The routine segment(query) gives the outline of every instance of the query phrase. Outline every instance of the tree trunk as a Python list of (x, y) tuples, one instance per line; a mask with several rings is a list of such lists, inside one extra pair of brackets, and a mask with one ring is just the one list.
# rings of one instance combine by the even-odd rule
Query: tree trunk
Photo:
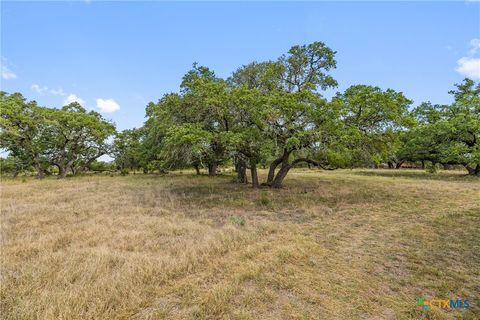
[(480, 164), (477, 164), (475, 168), (468, 165), (465, 166), (468, 171), (468, 174), (471, 175), (480, 175)]
[(33, 160), (34, 160), (34, 168), (36, 169), (37, 173), (37, 179), (43, 179), (45, 175), (44, 176), (44, 171), (42, 167), (41, 162), (38, 156), (35, 156)]
[(291, 167), (288, 163), (284, 163), (276, 175), (274, 179), (271, 184), (271, 187), (276, 188), (280, 188), (282, 187), (282, 183), (284, 179), (288, 173), (291, 168)]
[(37, 179), (43, 179), (45, 177), (45, 173), (42, 167), (40, 166), (42, 165), (35, 165), (35, 167), (37, 171)]
[(452, 165), (447, 163), (445, 164), (443, 164), (443, 169), (446, 170), (451, 170), (452, 169)]
[(22, 169), (21, 168), (19, 164), (17, 163), (16, 162), (15, 167), (13, 174), (13, 178), (16, 178), (20, 173)]
[(248, 180), (246, 171), (247, 167), (245, 161), (241, 160), (238, 160), (236, 163), (236, 170), (237, 174), (236, 181), (238, 183), (248, 183)]
[(275, 176), (275, 171), (278, 166), (279, 165), (283, 162), (282, 167), (286, 162), (288, 165), (288, 160), (291, 150), (290, 152), (285, 149), (284, 150), (283, 155), (279, 158), (275, 159), (271, 164), (270, 166), (266, 184), (269, 185), (274, 182)]
[(397, 162), (395, 167), (396, 169), (400, 169), (402, 165), (404, 162), (405, 161), (401, 161)]
[(389, 169), (393, 169), (394, 167), (393, 163), (390, 161), (387, 162), (388, 166)]
[(275, 159), (270, 165), (267, 180), (267, 184), (271, 183), (274, 179), (275, 175), (275, 171), (279, 164), (282, 162), (283, 158), (284, 157), (282, 157)]
[(253, 188), (258, 188), (259, 186), (257, 170), (256, 164), (251, 164), (251, 169), (252, 185)]
[(58, 166), (59, 168), (59, 172), (58, 179), (62, 179), (66, 177), (67, 173), (67, 168), (64, 166)]
[(66, 163), (67, 164), (62, 163), (61, 165), (57, 165), (59, 169), (59, 177), (57, 178), (61, 179), (65, 178), (69, 170), (71, 170), (73, 173), (72, 166), (75, 160), (71, 160)]
[(199, 166), (198, 164), (195, 164), (194, 167), (196, 171), (196, 174), (199, 175), (200, 175), (200, 171)]
[(208, 166), (208, 174), (211, 176), (215, 176), (217, 172), (217, 165), (218, 167), (217, 163), (210, 163)]
[(425, 170), (425, 162), (423, 159), (421, 162), (421, 169), (424, 170)]

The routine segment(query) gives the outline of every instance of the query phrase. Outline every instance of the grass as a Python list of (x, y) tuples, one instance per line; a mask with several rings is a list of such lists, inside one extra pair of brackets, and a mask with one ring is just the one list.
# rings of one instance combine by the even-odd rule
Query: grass
[(297, 170), (290, 173), (282, 190), (256, 190), (231, 183), (232, 175), (228, 174), (214, 178), (189, 174), (108, 176), (87, 176), (63, 180), (3, 180), (1, 184), (1, 295), (0, 314), (2, 319), (420, 319), (426, 315), (415, 308), (418, 297), (440, 299), (454, 297), (470, 300), (471, 308), (467, 310), (443, 310), (435, 308), (428, 312), (429, 319), (478, 319), (480, 315), (480, 180), (457, 173), (440, 173), (434, 176), (416, 171), (363, 170), (323, 172), (312, 170)]

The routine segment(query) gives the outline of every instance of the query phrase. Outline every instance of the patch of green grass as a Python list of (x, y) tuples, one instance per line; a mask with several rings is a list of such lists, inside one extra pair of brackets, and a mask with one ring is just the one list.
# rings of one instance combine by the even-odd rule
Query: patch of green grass
[(233, 224), (239, 226), (244, 226), (246, 222), (244, 218), (243, 217), (235, 216), (230, 216), (229, 221)]
[(262, 207), (271, 209), (273, 206), (273, 201), (271, 200), (266, 192), (262, 192), (258, 200), (256, 201), (258, 205)]

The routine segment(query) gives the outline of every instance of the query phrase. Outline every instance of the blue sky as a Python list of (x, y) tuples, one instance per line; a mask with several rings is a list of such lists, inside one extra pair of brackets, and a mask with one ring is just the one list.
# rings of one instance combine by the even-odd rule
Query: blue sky
[(105, 117), (114, 121), (120, 129), (142, 126), (144, 119), (145, 104), (158, 100), (164, 93), (177, 90), (182, 76), (195, 61), (214, 69), (218, 76), (226, 77), (241, 64), (277, 58), (295, 44), (305, 44), (319, 40), (337, 51), (337, 68), (332, 74), (339, 83), (338, 89), (326, 93), (327, 97), (354, 84), (368, 84), (402, 91), (417, 104), (428, 99), (435, 103), (449, 103), (451, 99), (447, 92), (467, 74), (480, 77), (480, 2), (327, 2), (254, 2), (236, 3), (214, 2), (203, 3), (179, 2), (1, 2), (1, 89), (10, 93), (18, 91), (45, 106), (60, 107), (67, 100), (79, 99), (88, 108), (102, 110)]

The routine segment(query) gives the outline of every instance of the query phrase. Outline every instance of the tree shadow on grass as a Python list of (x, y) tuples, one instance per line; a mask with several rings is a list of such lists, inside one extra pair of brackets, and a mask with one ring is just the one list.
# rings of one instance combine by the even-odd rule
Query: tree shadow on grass
[(461, 182), (464, 181), (480, 181), (479, 177), (469, 175), (465, 172), (461, 171), (442, 171), (435, 173), (430, 173), (426, 171), (422, 170), (413, 170), (391, 169), (377, 169), (373, 170), (367, 170), (353, 171), (353, 175), (366, 176), (380, 177), (395, 178), (399, 178), (421, 180), (455, 181)]

